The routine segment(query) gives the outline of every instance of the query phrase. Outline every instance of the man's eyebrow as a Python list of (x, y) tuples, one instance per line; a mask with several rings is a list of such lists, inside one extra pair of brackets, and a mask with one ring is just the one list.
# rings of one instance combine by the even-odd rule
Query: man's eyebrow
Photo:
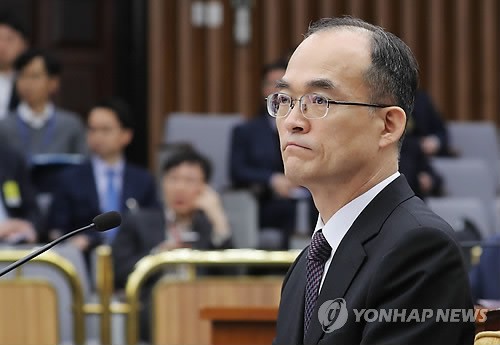
[(275, 87), (278, 89), (288, 89), (290, 88), (289, 83), (282, 79), (280, 79), (276, 81)]
[[(336, 87), (334, 83), (330, 80), (321, 78), (322, 79), (315, 79), (308, 82), (307, 82), (306, 86), (309, 88), (314, 89), (333, 89)], [(276, 88), (281, 89), (290, 89), (290, 84), (286, 81), (282, 79), (276, 81)]]
[(331, 81), (327, 79), (316, 79), (311, 81), (310, 80), (307, 84), (307, 87), (312, 88), (327, 89), (331, 89), (335, 88), (335, 84)]

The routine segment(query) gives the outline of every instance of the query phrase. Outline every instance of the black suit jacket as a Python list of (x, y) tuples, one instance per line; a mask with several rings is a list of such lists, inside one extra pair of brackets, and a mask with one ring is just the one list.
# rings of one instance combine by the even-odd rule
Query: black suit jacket
[(262, 199), (268, 199), (272, 197), (272, 192), (269, 184), (271, 176), (275, 173), (284, 171), (282, 160), (278, 134), (271, 124), (272, 119), (263, 113), (256, 118), (235, 127), (232, 134), (230, 160), (230, 173), (234, 186), (238, 188), (249, 188), (256, 192), (258, 197)]
[[(29, 221), (33, 224), (37, 231), (40, 231), (42, 226), (42, 218), (37, 204), (35, 191), (32, 185), (28, 169), (25, 163), (24, 156), (20, 153), (4, 146), (0, 146), (0, 194), (2, 201), (7, 213), (10, 218), (19, 218)], [(19, 187), (20, 197), (19, 203), (13, 204), (6, 199), (4, 186), (7, 181), (12, 181)]]
[[(306, 248), (291, 267), (284, 280), (278, 318), (275, 345), (316, 344), (359, 344), (422, 344), (472, 344), (475, 330), (474, 322), (460, 323), (435, 322), (431, 317), (424, 322), (365, 322), (363, 318), (358, 323), (352, 309), (419, 309), (421, 315), (423, 309), (453, 308), (474, 310), (467, 275), (460, 250), (453, 238), (453, 231), (447, 223), (430, 211), (420, 199), (414, 196), (404, 177), (400, 176), (375, 197), (355, 221), (341, 242), (334, 256), (320, 293), (307, 335), (304, 341), (303, 328), (305, 282), (306, 272)], [(318, 319), (318, 309), (325, 301), (344, 297), (349, 317), (344, 326), (330, 333), (324, 333)]]
[[(166, 240), (166, 221), (164, 211), (157, 209), (152, 210), (142, 210), (126, 216), (112, 245), (112, 249), (115, 275), (115, 286), (118, 288), (123, 288), (127, 280), (128, 276), (133, 270), (136, 263), (142, 258), (150, 254), (151, 250), (161, 243)], [(211, 242), (212, 226), (205, 214), (200, 211), (193, 216), (192, 230), (198, 233), (199, 237), (197, 241), (193, 243), (193, 248), (203, 250), (210, 249), (214, 249)]]

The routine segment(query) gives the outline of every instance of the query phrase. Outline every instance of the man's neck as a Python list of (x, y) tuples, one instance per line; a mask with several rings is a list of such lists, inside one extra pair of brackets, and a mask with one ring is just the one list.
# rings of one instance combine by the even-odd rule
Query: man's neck
[(121, 152), (116, 154), (115, 154), (107, 156), (108, 157), (100, 157), (102, 161), (111, 166), (112, 166), (116, 164), (121, 160), (123, 156)]
[(28, 104), (29, 108), (31, 109), (34, 116), (41, 116), (43, 115), (45, 110), (48, 103), (49, 102), (42, 102), (44, 103), (32, 104)]
[(335, 214), (340, 209), (354, 199), (365, 193), (373, 187), (393, 174), (397, 171), (397, 166), (393, 169), (383, 168), (369, 175), (365, 176), (360, 175), (352, 176), (347, 180), (342, 181), (338, 181), (335, 183), (319, 184), (310, 188), (311, 193), (313, 196), (315, 204), (325, 221)]

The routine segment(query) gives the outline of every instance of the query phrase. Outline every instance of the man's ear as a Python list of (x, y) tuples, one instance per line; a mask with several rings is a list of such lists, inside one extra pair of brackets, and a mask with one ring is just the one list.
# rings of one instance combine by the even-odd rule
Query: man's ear
[(404, 132), (406, 125), (406, 114), (402, 108), (395, 106), (383, 108), (382, 120), (384, 121), (384, 128), (381, 134), (379, 143), (379, 147), (384, 148), (388, 146), (398, 142), (402, 136)]

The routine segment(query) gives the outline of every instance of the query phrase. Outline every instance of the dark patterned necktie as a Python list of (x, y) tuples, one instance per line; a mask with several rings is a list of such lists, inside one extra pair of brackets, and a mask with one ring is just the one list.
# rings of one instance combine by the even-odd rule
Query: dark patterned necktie
[(318, 296), (320, 283), (324, 272), (324, 266), (329, 257), (330, 257), (332, 248), (328, 243), (321, 230), (318, 230), (315, 234), (309, 247), (307, 255), (306, 284), (305, 304), (304, 325), (304, 338), (307, 333)]

